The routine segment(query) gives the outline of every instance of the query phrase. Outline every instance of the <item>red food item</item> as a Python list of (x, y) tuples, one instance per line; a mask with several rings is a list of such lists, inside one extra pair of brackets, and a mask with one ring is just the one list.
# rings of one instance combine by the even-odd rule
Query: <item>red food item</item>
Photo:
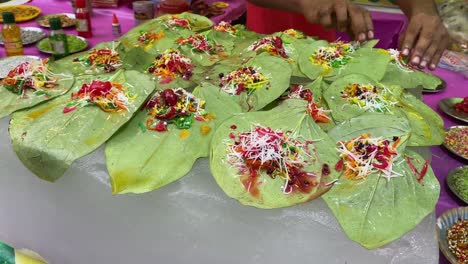
[(92, 99), (96, 98), (97, 97), (105, 97), (111, 90), (112, 86), (111, 82), (107, 81), (92, 80), (91, 84), (83, 84), (82, 88), (75, 94), (71, 96), (74, 97), (81, 97), (87, 95)]
[(176, 105), (178, 100), (178, 96), (176, 95), (172, 89), (166, 89), (162, 92), (162, 96), (168, 105), (172, 106)]
[(455, 110), (463, 113), (468, 113), (468, 97), (464, 97), (462, 102), (458, 103), (454, 105)]
[(342, 171), (344, 162), (341, 158), (336, 164), (335, 166), (335, 170), (339, 172), (340, 171)]

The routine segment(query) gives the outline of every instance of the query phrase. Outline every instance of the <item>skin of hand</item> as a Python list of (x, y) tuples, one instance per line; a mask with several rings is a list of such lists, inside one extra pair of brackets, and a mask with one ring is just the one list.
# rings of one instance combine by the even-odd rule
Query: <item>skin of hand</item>
[(448, 33), (440, 18), (432, 1), (418, 0), (406, 1), (397, 1), (402, 9), (408, 17), (409, 21), (406, 31), (405, 31), (401, 40), (401, 45), (402, 55), (408, 57), (411, 64), (422, 69), (427, 67), (431, 70), (435, 70), (443, 53), (449, 44), (450, 38)]
[(373, 38), (374, 36), (372, 19), (368, 11), (352, 3), (348, 0), (271, 0), (248, 0), (248, 1), (260, 6), (304, 14), (309, 22), (320, 24), (327, 28), (334, 28), (340, 31), (349, 33), (352, 38), (362, 42)]
[(326, 28), (334, 28), (342, 32), (348, 32), (352, 38), (361, 42), (372, 39), (374, 36), (372, 18), (367, 10), (354, 4), (347, 0), (299, 0), (299, 6), (307, 20), (311, 22), (320, 24)]

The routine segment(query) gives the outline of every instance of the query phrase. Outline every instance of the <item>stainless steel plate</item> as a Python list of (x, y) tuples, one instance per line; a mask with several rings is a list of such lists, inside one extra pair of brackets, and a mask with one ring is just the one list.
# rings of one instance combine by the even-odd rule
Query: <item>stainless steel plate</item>
[(468, 123), (468, 113), (461, 112), (454, 109), (454, 105), (458, 103), (463, 101), (463, 98), (446, 98), (439, 101), (438, 106), (441, 111), (450, 116), (461, 121), (466, 122)]
[(50, 27), (51, 26), (46, 23), (44, 23), (44, 20), (50, 19), (51, 17), (63, 15), (68, 17), (70, 19), (69, 23), (62, 23), (62, 27), (64, 28), (69, 27), (74, 27), (76, 24), (76, 19), (75, 14), (69, 13), (60, 13), (56, 14), (52, 14), (41, 16), (40, 17), (36, 19), (36, 21), (38, 24), (38, 25), (43, 27), (50, 28)]
[[(27, 45), (35, 43), (40, 40), (46, 37), (46, 35), (45, 31), (39, 28), (35, 27), (23, 27), (25, 28), (21, 28), (21, 33), (22, 43), (23, 45)], [(2, 36), (0, 34), (0, 45), (4, 45)]]
[(423, 88), (422, 92), (425, 93), (437, 93), (442, 91), (446, 89), (447, 85), (447, 84), (442, 78), (441, 81), (442, 83), (434, 89), (427, 89), (423, 87)]
[[(449, 146), (445, 143), (445, 139), (443, 145), (443, 146), (452, 153), (457, 156), (465, 160), (466, 161), (468, 161), (468, 157), (464, 157), (460, 154), (454, 150), (453, 149), (453, 148)], [(453, 126), (446, 129), (447, 132), (452, 129), (455, 128), (463, 128), (468, 129), (468, 126)]]
[[(467, 204), (468, 204), (468, 199), (463, 197), (457, 190), (455, 186), (455, 175), (460, 172), (463, 171), (468, 171), (468, 165), (464, 166), (461, 166), (454, 169), (449, 172), (446, 178), (446, 180), (447, 184), (452, 192), (461, 200)], [(468, 183), (468, 175), (466, 175), (465, 179)]]
[[(76, 38), (85, 43), (86, 44), (82, 47), (78, 49), (70, 49), (69, 52), (71, 54), (79, 52), (85, 50), (89, 45), (88, 41), (84, 38), (79, 36), (72, 35), (68, 35), (66, 36), (71, 36)], [(36, 48), (43, 53), (52, 54), (54, 53), (50, 50), (46, 50), (39, 47), (45, 43), (42, 42), (47, 42), (50, 40), (46, 39), (44, 39), (42, 40), (36, 44)], [(70, 45), (70, 40), (69, 43)]]
[(437, 232), (438, 240), (440, 249), (448, 260), (449, 260), (451, 264), (457, 264), (459, 263), (456, 258), (454, 254), (449, 250), (446, 238), (447, 232), (455, 223), (461, 219), (463, 220), (468, 219), (468, 207), (460, 207), (458, 208), (450, 209), (441, 215), (437, 220), (436, 228)]
[(29, 62), (37, 60), (38, 60), (42, 59), (36, 56), (13, 56), (11, 57), (7, 57), (3, 59), (0, 60), (0, 79), (2, 79), (8, 75), (9, 71), (16, 67), (19, 64), (23, 62)]

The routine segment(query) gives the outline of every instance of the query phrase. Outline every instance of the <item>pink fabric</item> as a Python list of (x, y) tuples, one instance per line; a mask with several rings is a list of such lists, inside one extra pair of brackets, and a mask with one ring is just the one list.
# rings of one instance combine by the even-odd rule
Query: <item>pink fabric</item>
[[(449, 190), (445, 182), (446, 176), (449, 170), (468, 163), (456, 158), (441, 146), (431, 147), (433, 155), (432, 166), (437, 177), (441, 183), (441, 194), (436, 209), (437, 216), (451, 208), (465, 205), (453, 195)], [(111, 29), (112, 13), (115, 13), (119, 18), (122, 29), (122, 33), (125, 33), (134, 27), (133, 11), (126, 4), (122, 4), (118, 9), (104, 8), (94, 8), (94, 17), (92, 17), (93, 34), (93, 38), (88, 39), (91, 47), (101, 42), (109, 41), (114, 39)], [(435, 94), (426, 94), (423, 99), (429, 106), (435, 110), (443, 117), (446, 127), (454, 125), (461, 125), (463, 124), (445, 115), (437, 109), (437, 103), (442, 99), (448, 97), (463, 97), (468, 96), (468, 83), (462, 74), (456, 73), (443, 69), (437, 69), (434, 73), (443, 79), (447, 82), (447, 87), (445, 91)], [(385, 38), (390, 35), (395, 36), (400, 32), (402, 23), (404, 23), (404, 16), (399, 15), (374, 12), (373, 16), (376, 27), (377, 37)], [(64, 13), (64, 12), (71, 13), (72, 9), (70, 2), (66, 0), (35, 0), (28, 4), (42, 8), (43, 14)], [(230, 4), (230, 7), (226, 9), (226, 13), (213, 19), (217, 22), (223, 20), (235, 20), (245, 11), (245, 0), (238, 1), (234, 0), (224, 0)], [(46, 56), (46, 54), (42, 54), (36, 49), (34, 45), (25, 46), (25, 55), (31, 55)], [(38, 26), (34, 21), (23, 23), (19, 26)], [(77, 34), (74, 28), (64, 29), (69, 34)], [(382, 30), (377, 29), (390, 21), (391, 26)], [(444, 264), (449, 262), (445, 258), (441, 257), (440, 263)], [(0, 56), (4, 58), (5, 54), (4, 49), (0, 49)], [(217, 0), (209, 0), (209, 2), (214, 2)]]

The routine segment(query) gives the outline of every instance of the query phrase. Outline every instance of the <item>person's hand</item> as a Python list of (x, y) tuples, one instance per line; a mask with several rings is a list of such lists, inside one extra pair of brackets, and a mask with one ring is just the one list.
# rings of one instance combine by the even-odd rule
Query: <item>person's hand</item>
[(443, 52), (449, 44), (449, 35), (440, 18), (437, 14), (429, 14), (421, 12), (410, 16), (409, 20), (409, 24), (404, 34), (401, 44), (402, 55), (409, 57), (409, 60), (412, 65), (417, 66), (422, 69), (427, 67), (432, 70), (436, 69)]
[(352, 38), (361, 42), (372, 39), (374, 36), (372, 18), (367, 10), (352, 3), (348, 0), (300, 0), (300, 6), (303, 13), (307, 20), (312, 23), (316, 23), (320, 24), (326, 28), (334, 28), (343, 32), (347, 31), (351, 36)]

